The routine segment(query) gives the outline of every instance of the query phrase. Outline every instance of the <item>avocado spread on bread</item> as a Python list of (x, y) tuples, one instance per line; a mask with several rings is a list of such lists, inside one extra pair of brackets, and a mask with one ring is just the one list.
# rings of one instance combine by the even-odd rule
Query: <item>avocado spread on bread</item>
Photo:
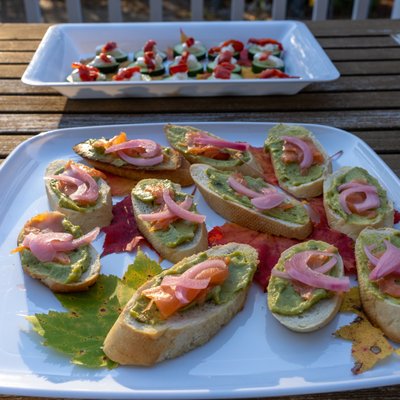
[(269, 151), (273, 160), (275, 173), (277, 176), (280, 182), (287, 182), (288, 185), (293, 186), (299, 186), (318, 180), (324, 173), (324, 166), (320, 164), (314, 164), (309, 167), (306, 174), (303, 173), (297, 162), (284, 163), (282, 160), (284, 149), (284, 141), (281, 137), (286, 135), (289, 136), (294, 136), (302, 139), (306, 139), (310, 137), (310, 133), (305, 127), (280, 124), (275, 126), (269, 131), (267, 140), (265, 142), (265, 147), (266, 151)]
[(187, 134), (194, 132), (201, 132), (205, 133), (211, 137), (217, 138), (216, 136), (197, 128), (188, 126), (181, 126), (169, 124), (165, 126), (165, 132), (168, 140), (173, 148), (174, 148), (180, 152), (192, 162), (202, 163), (210, 165), (216, 168), (228, 169), (249, 162), (251, 157), (249, 151), (241, 151), (229, 149), (222, 149), (225, 156), (223, 159), (213, 158), (198, 154), (191, 154), (187, 141)]
[[(168, 180), (151, 179), (147, 179), (139, 182), (132, 191), (132, 195), (137, 199), (144, 203), (148, 206), (149, 213), (154, 211), (158, 211), (161, 207), (157, 203), (157, 198), (154, 193), (155, 188), (157, 192), (157, 186), (162, 192), (162, 188), (170, 188), (174, 195), (174, 201), (179, 202), (183, 202), (188, 195), (187, 193), (177, 191), (177, 186)], [(194, 237), (200, 226), (196, 223), (181, 219), (176, 219), (163, 229), (153, 229), (151, 234), (168, 247), (174, 248), (183, 243), (191, 241)], [(190, 211), (196, 211), (195, 205), (191, 205)]]
[(329, 205), (329, 207), (334, 213), (338, 215), (348, 223), (360, 223), (365, 222), (366, 217), (355, 213), (347, 214), (340, 204), (338, 187), (346, 183), (353, 181), (365, 183), (375, 186), (381, 204), (375, 209), (376, 215), (368, 220), (372, 223), (382, 218), (387, 212), (389, 207), (386, 193), (379, 183), (378, 180), (371, 176), (365, 169), (358, 167), (350, 168), (344, 173), (333, 178), (329, 188), (325, 191), (324, 198), (325, 202)]
[[(112, 165), (116, 167), (128, 167), (133, 168), (133, 166), (128, 163), (114, 153), (105, 153), (105, 148), (101, 146), (95, 146), (96, 142), (108, 140), (103, 138), (101, 139), (88, 139), (87, 141), (80, 143), (74, 147), (74, 151), (84, 158)], [(171, 149), (168, 147), (163, 147), (162, 150), (164, 157), (164, 162), (171, 158)], [(145, 169), (150, 170), (156, 168), (158, 164), (153, 166), (146, 166)], [(143, 167), (134, 166), (135, 169)]]
[[(209, 178), (209, 188), (217, 193), (226, 200), (232, 201), (251, 209), (257, 210), (253, 205), (250, 198), (237, 192), (231, 188), (227, 181), (231, 173), (220, 171), (213, 169), (207, 169), (206, 173)], [(291, 207), (275, 207), (267, 210), (259, 211), (266, 215), (285, 221), (300, 224), (306, 224), (309, 218), (308, 214), (304, 206), (299, 203), (295, 204), (288, 200), (283, 204), (289, 204)], [(264, 188), (269, 186), (260, 178), (254, 178), (247, 176), (242, 176), (249, 189), (259, 192)]]
[[(286, 279), (275, 276), (271, 276), (268, 287), (268, 305), (270, 310), (275, 313), (285, 315), (299, 315), (309, 309), (315, 304), (321, 300), (332, 296), (332, 292), (321, 288), (313, 288), (298, 284), (307, 288), (307, 295), (301, 296), (300, 291), (296, 289), (291, 280)], [(311, 240), (307, 242), (296, 245), (283, 253), (277, 265), (274, 268), (284, 272), (284, 265), (287, 260), (291, 259), (294, 254), (309, 250), (325, 251), (333, 246), (323, 242)], [(336, 264), (328, 274), (332, 276), (338, 276), (338, 268)]]
[[(229, 275), (222, 285), (217, 285), (210, 290), (207, 295), (206, 302), (211, 302), (215, 304), (222, 304), (227, 302), (232, 299), (237, 292), (246, 288), (250, 283), (257, 266), (249, 260), (242, 252), (236, 250), (224, 256), (229, 258)], [(133, 318), (143, 323), (154, 325), (162, 323), (166, 320), (162, 318), (154, 303), (149, 308), (150, 299), (143, 295), (140, 295), (133, 306), (130, 312)], [(155, 277), (150, 287), (154, 287), (159, 286), (165, 275), (180, 275), (193, 266), (208, 259), (207, 252), (202, 252), (195, 257), (191, 257), (189, 261), (185, 263), (180, 263)], [(177, 313), (183, 313), (193, 308), (197, 304), (195, 300)]]
[(370, 247), (373, 254), (381, 254), (385, 251), (386, 247), (383, 240), (386, 240), (398, 248), (400, 248), (400, 231), (393, 229), (375, 229), (365, 228), (357, 238), (355, 250), (357, 265), (357, 269), (358, 279), (360, 283), (364, 287), (367, 292), (381, 300), (387, 300), (395, 304), (400, 305), (400, 298), (392, 296), (381, 291), (377, 281), (371, 281), (369, 277), (371, 270), (369, 261), (364, 249), (366, 247)]
[[(92, 204), (80, 205), (69, 197), (63, 193), (58, 189), (58, 181), (55, 179), (50, 179), (50, 186), (52, 190), (56, 195), (60, 201), (58, 203), (60, 207), (80, 212), (84, 212), (94, 208), (99, 203), (103, 205), (107, 204), (107, 195), (104, 188), (100, 188), (99, 193), (99, 197), (96, 202), (97, 203)], [(60, 169), (54, 173), (57, 175), (64, 173), (64, 168), (60, 168)], [(98, 177), (93, 177), (98, 184), (99, 179)]]
[[(44, 275), (53, 280), (60, 283), (70, 283), (77, 282), (85, 271), (87, 270), (92, 260), (90, 254), (88, 245), (84, 245), (67, 253), (70, 260), (69, 264), (62, 264), (54, 261), (44, 262), (39, 261), (32, 253), (29, 249), (23, 249), (20, 253), (21, 261), (23, 265), (27, 265), (32, 274)], [(61, 221), (65, 231), (65, 233), (71, 233), (75, 239), (83, 235), (80, 227), (73, 224), (65, 218)]]

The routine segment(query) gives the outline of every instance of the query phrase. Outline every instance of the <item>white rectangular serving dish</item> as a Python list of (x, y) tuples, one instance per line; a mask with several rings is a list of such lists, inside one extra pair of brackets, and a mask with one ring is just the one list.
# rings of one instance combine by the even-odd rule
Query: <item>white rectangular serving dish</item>
[[(0, 179), (3, 189), (0, 193), (0, 236), (2, 241), (0, 255), (0, 393), (13, 395), (108, 399), (207, 399), (275, 396), (356, 389), (400, 383), (399, 361), (393, 356), (362, 375), (354, 376), (352, 372), (351, 342), (333, 338), (332, 334), (337, 328), (352, 321), (355, 315), (339, 314), (329, 325), (314, 333), (300, 334), (287, 330), (272, 317), (267, 308), (266, 295), (256, 283), (252, 287), (244, 309), (208, 343), (180, 357), (149, 368), (119, 367), (113, 370), (91, 370), (71, 364), (68, 358), (40, 344), (41, 338), (33, 331), (24, 316), (63, 309), (48, 288), (23, 274), (18, 255), (9, 253), (15, 247), (18, 233), (27, 220), (38, 213), (48, 210), (43, 178), (46, 165), (55, 159), (67, 158), (80, 159), (72, 152), (72, 146), (85, 139), (104, 136), (109, 137), (123, 130), (132, 138), (150, 138), (167, 145), (161, 123), (136, 125), (103, 126), (57, 130), (41, 134), (21, 144), (0, 167)], [(335, 128), (319, 125), (304, 125), (316, 135), (329, 154), (344, 150), (343, 156), (333, 162), (334, 171), (344, 165), (362, 166), (379, 179), (398, 208), (400, 204), (400, 181), (382, 160), (361, 140), (349, 133)], [(262, 146), (267, 134), (273, 123), (194, 123), (187, 123), (231, 140), (248, 140), (253, 146)], [(122, 276), (135, 254), (123, 253), (102, 257), (102, 273)], [(207, 230), (226, 222), (209, 208), (197, 190), (196, 197), (199, 211), (207, 215)], [(101, 251), (103, 235), (94, 244)], [(145, 249), (153, 259), (159, 258)]]
[[(310, 83), (335, 80), (339, 77), (339, 73), (315, 38), (303, 23), (295, 21), (234, 21), (230, 22), (181, 22), (141, 23), (73, 24), (56, 25), (49, 28), (22, 78), (23, 83), (38, 86), (50, 86), (69, 98), (104, 98), (182, 96), (214, 96), (233, 95), (238, 96), (284, 94), (289, 95), (297, 93)], [(130, 52), (139, 50), (148, 39), (156, 39), (159, 49), (165, 49), (179, 42), (181, 28), (186, 34), (200, 40), (208, 48), (228, 39), (236, 39), (245, 42), (251, 37), (261, 38), (270, 37), (281, 42), (285, 50), (286, 71), (289, 75), (301, 77), (296, 79), (193, 80), (181, 81), (162, 80), (147, 82), (93, 82), (73, 83), (67, 82), (66, 77), (72, 72), (71, 63), (94, 53), (97, 46), (109, 41), (116, 41), (121, 48)]]

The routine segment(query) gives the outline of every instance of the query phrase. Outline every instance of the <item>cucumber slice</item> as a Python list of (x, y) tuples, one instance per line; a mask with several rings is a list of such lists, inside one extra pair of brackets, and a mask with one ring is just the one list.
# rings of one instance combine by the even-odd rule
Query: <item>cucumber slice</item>
[[(209, 61), (214, 61), (218, 55), (218, 53), (216, 53), (212, 54), (208, 53), (208, 57)], [(240, 52), (234, 52), (233, 56), (235, 59), (239, 59), (240, 57)]]
[[(253, 60), (255, 54), (260, 52), (260, 51), (257, 45), (253, 45), (248, 48), (248, 55), (250, 60)], [(272, 52), (272, 55), (282, 58), (280, 57), (283, 55), (281, 51), (280, 50)]]
[[(190, 77), (194, 77), (198, 75), (199, 74), (204, 73), (204, 70), (203, 65), (200, 65), (199, 68), (190, 70), (188, 72), (188, 76)], [(170, 64), (169, 68), (175, 65), (177, 64)]]
[[(198, 60), (202, 60), (206, 57), (207, 51), (205, 47), (203, 45), (202, 48), (198, 51), (188, 50), (190, 54), (193, 54)], [(173, 47), (174, 56), (181, 56), (184, 50), (183, 51), (183, 47), (181, 43), (178, 44)]]
[(266, 69), (277, 69), (283, 72), (284, 72), (284, 66), (282, 67), (277, 67), (272, 63), (261, 63), (254, 61), (252, 63), (252, 72), (257, 73), (259, 73), (265, 70)]
[[(140, 50), (135, 53), (134, 54), (134, 60), (136, 60), (140, 57), (142, 57), (144, 53), (143, 50)], [(167, 59), (167, 55), (166, 53), (162, 51), (158, 51), (158, 53), (161, 57), (163, 61), (166, 61)]]
[[(211, 72), (212, 73), (217, 65), (217, 63), (215, 62), (211, 62), (207, 64), (207, 72)], [(232, 73), (239, 74), (241, 73), (241, 66), (237, 64), (235, 64), (235, 68), (233, 69)]]
[(118, 70), (119, 65), (118, 63), (116, 64), (109, 65), (103, 66), (97, 66), (98, 70), (102, 73), (106, 74), (110, 73), (115, 72)]

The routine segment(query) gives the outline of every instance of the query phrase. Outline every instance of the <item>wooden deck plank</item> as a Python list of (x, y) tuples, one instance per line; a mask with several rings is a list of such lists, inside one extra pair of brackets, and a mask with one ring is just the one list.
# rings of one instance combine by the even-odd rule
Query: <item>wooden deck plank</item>
[[(364, 76), (343, 76), (334, 81), (321, 83), (312, 84), (304, 89), (302, 93), (311, 92), (323, 92), (362, 91), (387, 90), (388, 86), (393, 90), (400, 90), (400, 74), (398, 75), (386, 75)], [(29, 95), (58, 94), (56, 90), (49, 87), (43, 87), (27, 85), (23, 84), (19, 79), (0, 79), (0, 93), (5, 95), (12, 94), (17, 94), (21, 95), (25, 94)]]
[(326, 49), (326, 52), (330, 58), (333, 62), (338, 61), (362, 61), (371, 60), (375, 61), (390, 60), (400, 60), (400, 45), (396, 48), (380, 48), (346, 49)]
[(173, 113), (177, 111), (188, 113), (199, 113), (209, 111), (211, 103), (214, 111), (224, 112), (235, 111), (239, 112), (254, 111), (277, 111), (284, 110), (288, 111), (325, 110), (386, 109), (400, 108), (400, 91), (370, 91), (357, 93), (316, 93), (308, 92), (299, 94), (295, 96), (268, 96), (268, 102), (260, 102), (257, 96), (244, 97), (240, 96), (230, 98), (229, 102), (224, 102), (223, 99), (206, 97), (196, 98), (196, 102), (190, 102), (187, 98), (177, 97), (165, 99), (166, 98), (133, 98), (116, 100), (112, 99), (90, 100), (69, 100), (63, 96), (24, 96), (20, 95), (10, 96), (0, 96), (0, 113), (16, 113), (28, 112), (33, 109), (41, 113), (82, 113), (82, 109), (86, 114), (97, 113), (130, 113), (134, 114), (143, 113), (153, 113), (168, 112)]
[(352, 48), (356, 49), (369, 48), (374, 48), (378, 47), (383, 48), (392, 48), (390, 47), (398, 48), (399, 44), (390, 36), (384, 36), (368, 37), (362, 36), (360, 37), (333, 37), (323, 38), (325, 37), (318, 38), (318, 41), (324, 49), (343, 48)]
[[(39, 114), (32, 113), (20, 114), (0, 113), (0, 134), (33, 134), (54, 129), (75, 127), (122, 124), (157, 123), (175, 122), (180, 123), (195, 122), (234, 121), (263, 122), (292, 122), (322, 124), (332, 126), (350, 131), (358, 130), (389, 130), (400, 125), (400, 114), (398, 110), (378, 110), (373, 112), (364, 110), (353, 111), (314, 111), (298, 112), (291, 114), (286, 111), (276, 112), (248, 112), (243, 114), (236, 112), (227, 112), (223, 113), (215, 112), (179, 114), (174, 113), (152, 114), (143, 113), (135, 114), (111, 114), (93, 113), (89, 120), (87, 114)], [(386, 135), (383, 131), (380, 135)]]
[(0, 51), (12, 51), (16, 52), (29, 51), (36, 51), (37, 48), (40, 42), (39, 40), (20, 40), (16, 41), (4, 40), (0, 40)]
[(0, 64), (28, 64), (31, 60), (33, 56), (34, 52), (18, 52), (0, 51)]
[(375, 75), (394, 74), (398, 74), (400, 70), (400, 60), (394, 60), (388, 61), (384, 60), (385, 61), (336, 61), (335, 65), (341, 74), (346, 75)]

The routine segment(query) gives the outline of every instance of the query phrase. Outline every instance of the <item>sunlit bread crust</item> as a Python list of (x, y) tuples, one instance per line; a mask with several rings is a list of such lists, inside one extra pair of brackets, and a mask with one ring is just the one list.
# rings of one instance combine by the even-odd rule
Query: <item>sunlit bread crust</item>
[[(109, 225), (113, 217), (112, 212), (112, 205), (111, 190), (108, 184), (103, 179), (99, 178), (97, 182), (99, 186), (99, 199), (95, 205), (81, 212), (60, 206), (58, 197), (51, 187), (49, 179), (45, 179), (45, 186), (49, 204), (51, 210), (60, 212), (65, 215), (70, 222), (81, 227), (83, 233), (87, 233), (96, 227), (104, 227)], [(45, 178), (55, 174), (59, 170), (64, 167), (67, 162), (66, 160), (54, 160), (47, 168), (45, 174)], [(101, 202), (102, 197), (105, 201)]]
[[(150, 366), (161, 361), (174, 358), (206, 343), (243, 308), (249, 286), (239, 292), (229, 301), (220, 305), (207, 302), (202, 305), (193, 307), (180, 314), (171, 317), (162, 324), (150, 325), (139, 322), (130, 315), (130, 309), (142, 291), (151, 285), (154, 278), (140, 287), (125, 307), (118, 319), (106, 337), (103, 350), (109, 358), (121, 364)], [(231, 243), (221, 246), (215, 246), (207, 251), (210, 256), (219, 256), (233, 252), (237, 250), (247, 254), (250, 263), (258, 265), (258, 256), (256, 250), (250, 246), (236, 243)], [(186, 262), (195, 255), (181, 261), (179, 264)]]
[(298, 224), (277, 219), (248, 208), (237, 203), (224, 199), (218, 194), (213, 191), (209, 188), (209, 178), (206, 173), (210, 166), (203, 164), (193, 164), (190, 169), (193, 178), (202, 195), (210, 207), (216, 212), (226, 219), (230, 221), (253, 230), (270, 233), (278, 236), (282, 236), (290, 238), (305, 239), (312, 232), (312, 224), (310, 219), (304, 224)]

